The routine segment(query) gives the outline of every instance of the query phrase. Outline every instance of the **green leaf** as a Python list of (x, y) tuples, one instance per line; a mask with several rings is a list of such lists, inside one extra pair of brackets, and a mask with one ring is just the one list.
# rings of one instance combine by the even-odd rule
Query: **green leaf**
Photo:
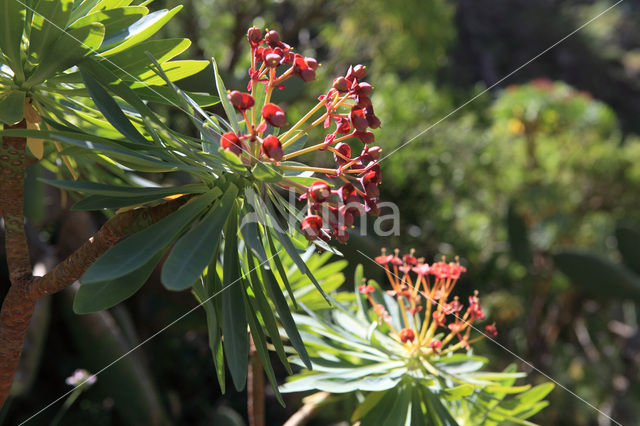
[(0, 99), (0, 122), (9, 125), (13, 125), (23, 120), (24, 114), (25, 92), (20, 90), (10, 90), (10, 91), (3, 93)]
[(245, 290), (239, 264), (237, 236), (238, 228), (238, 213), (235, 203), (225, 229), (224, 266), (222, 298), (223, 331), (224, 339), (223, 343), (227, 360), (235, 388), (240, 391), (245, 387), (248, 369), (249, 340), (247, 330), (247, 322), (244, 295)]
[(113, 98), (108, 93), (90, 74), (81, 68), (81, 73), (87, 89), (96, 106), (103, 114), (106, 119), (121, 133), (129, 140), (143, 145), (149, 143), (129, 120)]
[(512, 258), (521, 264), (526, 267), (530, 266), (532, 262), (532, 251), (528, 234), (527, 226), (523, 217), (518, 212), (513, 201), (509, 205), (507, 215), (507, 225), (508, 237)]
[(357, 313), (358, 318), (368, 323), (368, 319), (369, 303), (367, 297), (359, 292), (359, 286), (363, 284), (363, 268), (362, 264), (357, 264), (354, 274), (354, 291), (356, 295), (356, 299)]
[(151, 195), (135, 197), (125, 196), (106, 196), (97, 194), (93, 194), (86, 197), (75, 203), (71, 208), (71, 210), (83, 210), (88, 211), (110, 209), (116, 209), (148, 203), (162, 199), (165, 196), (159, 195)]
[(151, 13), (127, 27), (105, 39), (100, 48), (102, 52), (100, 56), (109, 56), (123, 51), (128, 48), (149, 38), (163, 27), (175, 14), (181, 10), (181, 5), (169, 10), (164, 9)]
[(247, 252), (247, 268), (249, 268), (249, 273), (251, 288), (255, 296), (255, 301), (257, 305), (256, 309), (261, 315), (262, 321), (273, 344), (277, 354), (280, 360), (290, 374), (292, 373), (280, 335), (273, 311), (265, 295), (262, 283), (258, 276), (257, 269), (254, 259), (249, 250)]
[(272, 229), (278, 240), (299, 269), (304, 274), (306, 274), (316, 287), (330, 304), (329, 296), (324, 291), (313, 275), (309, 270), (304, 261), (300, 256), (293, 244), (287, 235), (281, 230), (280, 225), (277, 221), (272, 207), (269, 201), (267, 199), (266, 204), (268, 213), (271, 219)]
[(144, 264), (139, 268), (123, 276), (108, 280), (83, 284), (79, 288), (74, 298), (73, 307), (75, 313), (80, 314), (85, 314), (100, 311), (114, 306), (130, 297), (138, 291), (147, 280), (162, 257), (163, 251), (156, 253)]
[(268, 183), (276, 183), (281, 181), (283, 177), (282, 172), (280, 168), (274, 165), (266, 163), (262, 161), (258, 161), (252, 170), (253, 175), (257, 180), (262, 181)]
[(0, 49), (8, 58), (11, 62), (10, 66), (18, 78), (23, 78), (22, 63), (20, 55), (22, 37), (26, 16), (26, 10), (22, 3), (15, 0), (0, 0)]
[(276, 308), (276, 310), (289, 339), (307, 368), (311, 369), (312, 365), (308, 354), (291, 313), (285, 298), (271, 271), (262, 267), (261, 274), (270, 297)]
[(125, 27), (129, 26), (149, 13), (147, 7), (121, 7), (96, 11), (82, 17), (72, 24), (69, 28), (78, 28), (95, 22), (99, 22), (105, 26), (105, 40), (107, 40), (115, 33), (120, 31)]
[[(147, 101), (167, 105), (175, 106), (175, 102), (172, 101), (173, 93), (171, 88), (163, 86), (156, 86), (152, 87), (137, 87), (133, 89), (133, 92)], [(199, 105), (203, 107), (211, 106), (216, 104), (220, 101), (217, 97), (206, 93), (190, 92), (184, 92), (190, 97)]]
[(31, 87), (46, 80), (55, 74), (77, 64), (87, 55), (94, 52), (99, 46), (103, 39), (105, 29), (103, 25), (99, 23), (94, 23), (81, 28), (76, 28), (62, 34), (54, 43), (50, 48), (45, 50), (39, 65), (29, 77), (26, 83), (26, 87)]
[(240, 224), (240, 229), (243, 240), (256, 256), (261, 263), (267, 262), (267, 255), (262, 241), (260, 235), (261, 235), (258, 222), (259, 221), (258, 217), (250, 203), (246, 202), (243, 210), (242, 221)]
[(217, 64), (214, 58), (212, 58), (212, 62), (214, 70), (215, 79), (219, 98), (222, 104), (228, 119), (235, 133), (239, 135), (239, 126), (235, 110), (231, 104), (227, 97), (227, 90), (221, 77), (219, 73)]
[(190, 223), (206, 209), (216, 197), (216, 191), (209, 191), (186, 204), (182, 208), (147, 228), (134, 234), (115, 245), (96, 261), (85, 273), (81, 279), (82, 283), (100, 282), (117, 278), (124, 276), (136, 270), (146, 263), (158, 252), (164, 250), (175, 237)]
[[(171, 195), (180, 194), (192, 194), (201, 193), (207, 191), (206, 185), (200, 184), (195, 184), (176, 187), (138, 187), (118, 186), (92, 182), (81, 181), (51, 180), (43, 178), (39, 180), (55, 187), (87, 194), (96, 194), (105, 196), (124, 197), (159, 196), (158, 198)], [(220, 193), (219, 188), (216, 192)]]
[(625, 265), (637, 274), (640, 274), (640, 231), (639, 229), (628, 224), (621, 223), (616, 226), (615, 232), (618, 248), (622, 256)]
[(622, 298), (631, 298), (640, 301), (640, 278), (636, 276), (624, 266), (616, 264), (597, 254), (588, 251), (567, 249), (556, 252), (553, 256), (555, 266), (568, 277), (575, 286), (595, 296), (607, 298), (617, 297)]
[(46, 49), (50, 48), (53, 41), (59, 38), (65, 27), (71, 14), (73, 4), (74, 0), (39, 0), (33, 14), (29, 42), (29, 54), (34, 56), (36, 63), (40, 63), (42, 56)]
[(469, 384), (465, 384), (457, 386), (451, 388), (447, 388), (443, 390), (442, 395), (444, 399), (449, 400), (458, 400), (473, 394), (475, 387)]
[[(208, 65), (208, 61), (196, 60), (177, 60), (173, 61), (169, 61), (161, 64), (163, 70), (168, 78), (172, 81), (177, 81), (195, 74), (205, 69)], [(130, 87), (136, 89), (134, 88), (146, 87), (150, 85), (162, 85), (166, 83), (163, 78), (157, 74), (155, 70), (150, 70), (140, 74), (134, 78), (129, 76), (124, 78), (126, 80), (136, 81)]]
[(230, 184), (222, 197), (200, 222), (178, 240), (164, 264), (162, 271), (161, 280), (165, 287), (170, 290), (180, 291), (190, 287), (197, 279), (205, 268), (211, 261), (220, 240), (221, 234), (237, 195), (238, 191), (236, 185)]
[(206, 315), (209, 341), (209, 345), (212, 355), (220, 387), (223, 394), (225, 393), (226, 384), (225, 381), (225, 369), (221, 330), (220, 307), (221, 305), (215, 297), (222, 288), (222, 285), (216, 269), (215, 261), (209, 265), (207, 273), (201, 281), (201, 285), (195, 284), (193, 288), (196, 297), (203, 307)]
[(284, 408), (285, 404), (278, 389), (278, 383), (269, 358), (269, 353), (266, 344), (266, 339), (261, 326), (252, 307), (248, 302), (246, 294), (244, 292), (245, 302), (248, 308), (247, 316), (255, 348), (258, 354), (263, 368), (271, 384), (278, 401)]
[(109, 60), (104, 62), (105, 67), (109, 68), (114, 74), (122, 77), (123, 75), (130, 79), (132, 76), (136, 76), (151, 69), (146, 54), (147, 52), (153, 56), (159, 63), (163, 63), (184, 52), (191, 44), (191, 40), (180, 38), (170, 38), (172, 39), (153, 40), (141, 42), (109, 57)]

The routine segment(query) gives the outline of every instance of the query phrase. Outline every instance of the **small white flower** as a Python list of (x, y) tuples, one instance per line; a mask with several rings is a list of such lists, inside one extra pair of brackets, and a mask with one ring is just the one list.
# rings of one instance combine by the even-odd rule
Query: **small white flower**
[(76, 369), (71, 376), (66, 378), (65, 383), (71, 386), (77, 386), (83, 384), (85, 384), (89, 386), (94, 384), (98, 378), (94, 375), (91, 375), (87, 370), (83, 369)]

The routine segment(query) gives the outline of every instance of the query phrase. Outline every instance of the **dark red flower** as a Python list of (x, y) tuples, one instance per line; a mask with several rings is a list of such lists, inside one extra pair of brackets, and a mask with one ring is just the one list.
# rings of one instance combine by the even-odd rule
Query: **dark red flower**
[(329, 199), (331, 194), (331, 190), (329, 186), (326, 182), (320, 181), (316, 181), (309, 187), (309, 191), (311, 199), (316, 202), (321, 203)]
[[(350, 158), (351, 154), (351, 148), (348, 144), (344, 143), (338, 143), (335, 147), (336, 150), (343, 156), (347, 158)], [(334, 154), (334, 158), (337, 163), (342, 165), (348, 163), (349, 161), (339, 155), (338, 156), (335, 152)]]
[(262, 109), (262, 115), (265, 120), (270, 124), (275, 127), (283, 127), (286, 123), (286, 117), (284, 112), (280, 107), (273, 103), (267, 103)]
[(373, 143), (375, 141), (375, 137), (373, 133), (369, 131), (365, 131), (367, 132), (355, 132), (354, 136), (360, 139), (363, 143), (368, 145), (369, 144)]
[(250, 108), (255, 104), (255, 100), (250, 94), (241, 92), (236, 90), (229, 92), (227, 97), (233, 106), (237, 109), (241, 111), (246, 110)]
[(242, 151), (242, 143), (238, 136), (232, 132), (227, 132), (222, 135), (220, 143), (222, 148), (230, 151), (237, 155), (239, 155)]
[(353, 108), (349, 114), (349, 118), (354, 129), (358, 132), (362, 133), (367, 131), (368, 126), (368, 122), (365, 117), (365, 113), (363, 109), (359, 108)]
[(323, 221), (321, 217), (317, 215), (309, 215), (303, 219), (301, 223), (300, 228), (304, 234), (307, 240), (311, 241), (315, 240), (321, 236)]
[(439, 350), (442, 346), (442, 341), (441, 341), (438, 339), (433, 339), (430, 343), (429, 345), (436, 354), (440, 351)]
[(343, 244), (347, 242), (349, 238), (349, 234), (346, 227), (337, 227), (334, 231), (334, 235), (337, 241)]
[(415, 338), (415, 334), (413, 330), (409, 328), (404, 328), (400, 331), (399, 335), (400, 339), (403, 343), (412, 342)]
[(441, 326), (439, 327), (445, 326), (446, 321), (446, 317), (444, 313), (440, 311), (434, 311), (432, 315), (432, 317), (437, 326)]
[(347, 80), (343, 77), (339, 77), (333, 80), (333, 88), (339, 92), (344, 93), (349, 91), (349, 84)]
[(266, 33), (265, 37), (265, 41), (270, 47), (274, 48), (280, 46), (281, 40), (279, 35), (275, 30), (271, 30)]
[(262, 42), (261, 35), (261, 31), (260, 29), (255, 27), (251, 27), (247, 32), (247, 37), (249, 41), (252, 48), (254, 48), (258, 46)]
[(281, 143), (277, 137), (272, 135), (270, 135), (263, 139), (262, 146), (262, 152), (268, 157), (276, 161), (281, 161), (284, 155)]

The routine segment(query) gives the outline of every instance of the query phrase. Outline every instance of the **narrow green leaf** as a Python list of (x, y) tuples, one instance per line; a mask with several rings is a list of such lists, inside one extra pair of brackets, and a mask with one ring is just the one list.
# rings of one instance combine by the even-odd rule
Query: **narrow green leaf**
[(20, 122), (24, 117), (24, 105), (26, 92), (19, 90), (11, 90), (2, 94), (0, 98), (0, 122), (10, 125)]
[(111, 248), (92, 265), (85, 273), (81, 279), (82, 283), (100, 282), (117, 278), (124, 276), (136, 270), (146, 263), (157, 253), (165, 248), (180, 232), (209, 206), (216, 196), (216, 191), (209, 191), (186, 204), (182, 208), (147, 228), (128, 237)]
[(15, 0), (0, 0), (0, 49), (8, 58), (11, 62), (10, 65), (17, 77), (23, 78), (22, 63), (20, 55), (20, 48), (22, 40), (22, 35), (25, 23), (26, 15), (26, 10), (22, 3)]
[(49, 48), (53, 41), (59, 38), (65, 28), (72, 11), (74, 0), (39, 0), (32, 17), (31, 31), (29, 39), (29, 54), (33, 56), (35, 63), (40, 63), (44, 51)]
[(288, 305), (282, 292), (270, 270), (262, 268), (261, 273), (264, 282), (270, 297), (276, 308), (276, 310), (289, 339), (307, 368), (312, 370), (312, 365), (305, 347), (295, 322), (292, 316)]
[(163, 251), (156, 253), (144, 264), (139, 268), (123, 276), (108, 280), (83, 284), (79, 288), (74, 298), (73, 307), (75, 313), (80, 314), (85, 314), (99, 311), (110, 308), (127, 299), (137, 292), (147, 280), (162, 257)]
[(245, 290), (239, 264), (237, 235), (238, 229), (237, 214), (237, 208), (234, 204), (225, 228), (225, 247), (224, 247), (222, 304), (224, 345), (225, 353), (235, 388), (240, 391), (245, 387), (248, 369), (249, 340), (247, 330), (247, 322), (244, 295)]
[(243, 293), (245, 299), (245, 303), (248, 308), (247, 317), (252, 336), (253, 342), (261, 362), (263, 368), (271, 384), (278, 401), (284, 408), (285, 404), (278, 389), (277, 379), (270, 361), (268, 350), (266, 346), (266, 339), (261, 326), (251, 305), (248, 301), (246, 293)]
[(247, 251), (249, 274), (251, 287), (255, 296), (257, 306), (256, 310), (260, 313), (267, 332), (273, 344), (277, 354), (280, 360), (290, 374), (292, 374), (278, 328), (272, 309), (265, 295), (262, 283), (258, 276), (257, 270), (257, 266), (251, 253)]
[(243, 240), (245, 243), (252, 251), (256, 255), (260, 262), (267, 262), (267, 255), (260, 236), (259, 220), (258, 217), (250, 203), (245, 203), (243, 210), (242, 221), (240, 225), (240, 229)]
[(116, 102), (100, 84), (87, 72), (81, 68), (80, 72), (91, 97), (97, 107), (108, 121), (129, 140), (141, 144), (149, 144), (149, 142), (136, 128), (130, 121)]
[(165, 287), (170, 290), (179, 291), (188, 288), (201, 274), (204, 269), (211, 261), (219, 243), (223, 228), (236, 199), (238, 191), (236, 185), (230, 184), (223, 196), (214, 206), (201, 221), (178, 240), (164, 264), (162, 271), (161, 280)]
[(256, 163), (256, 164), (252, 170), (252, 174), (257, 180), (262, 181), (268, 183), (276, 183), (281, 181), (283, 177), (283, 174), (280, 168), (274, 165), (260, 161)]
[(130, 79), (132, 75), (136, 77), (140, 74), (150, 70), (149, 61), (145, 53), (151, 54), (159, 63), (163, 63), (182, 53), (191, 45), (191, 41), (187, 39), (177, 38), (152, 40), (142, 42), (109, 57), (109, 62), (105, 61), (105, 67), (109, 68), (114, 74), (122, 77), (123, 75)]
[(129, 26), (140, 19), (147, 15), (149, 11), (146, 7), (134, 7), (119, 7), (111, 9), (107, 9), (96, 11), (82, 17), (72, 24), (69, 28), (78, 28), (95, 22), (99, 22), (105, 26), (105, 40), (107, 40), (114, 34)]
[[(161, 65), (164, 72), (171, 81), (177, 81), (198, 73), (203, 70), (208, 66), (208, 62), (200, 60), (175, 60), (162, 63)], [(129, 76), (123, 79), (135, 82), (131, 84), (131, 88), (135, 88), (146, 87), (150, 85), (162, 85), (165, 83), (163, 78), (157, 74), (155, 70), (149, 70), (138, 75), (134, 78)]]
[(128, 48), (149, 38), (163, 27), (175, 14), (181, 10), (181, 5), (169, 10), (164, 9), (149, 14), (127, 27), (105, 39), (100, 48), (102, 52), (101, 56), (109, 56), (123, 51)]
[[(106, 196), (123, 197), (157, 196), (161, 197), (178, 194), (194, 194), (208, 191), (206, 185), (200, 184), (195, 184), (176, 187), (132, 187), (111, 185), (93, 182), (60, 180), (51, 180), (43, 178), (39, 180), (55, 187), (87, 194), (97, 194)], [(216, 192), (220, 193), (219, 188)]]
[(235, 110), (231, 104), (227, 97), (227, 90), (221, 77), (219, 73), (217, 64), (214, 58), (212, 58), (212, 63), (213, 65), (218, 95), (222, 104), (228, 119), (235, 133), (239, 134), (239, 126)]
[(209, 345), (214, 363), (218, 380), (222, 392), (224, 395), (226, 386), (225, 379), (225, 370), (224, 357), (222, 343), (222, 335), (220, 313), (215, 295), (223, 288), (216, 270), (215, 255), (214, 260), (209, 266), (206, 274), (200, 281), (200, 283), (193, 286), (194, 293), (198, 301), (204, 307), (207, 323)]

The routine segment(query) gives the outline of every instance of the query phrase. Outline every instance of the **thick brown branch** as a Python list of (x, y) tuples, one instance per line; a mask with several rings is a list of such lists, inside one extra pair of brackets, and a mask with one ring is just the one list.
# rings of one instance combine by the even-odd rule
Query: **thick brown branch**
[(252, 334), (250, 337), (250, 350), (248, 374), (248, 384), (247, 388), (248, 396), (248, 417), (250, 426), (265, 426), (265, 406), (264, 377), (263, 368), (253, 340)]
[[(66, 259), (44, 276), (15, 282), (12, 278), (12, 285), (3, 303), (0, 313), (0, 407), (3, 405), (9, 393), (17, 368), (24, 342), (25, 335), (38, 298), (57, 292), (69, 286), (79, 279), (89, 266), (112, 246), (123, 238), (156, 222), (179, 208), (189, 197), (184, 197), (152, 207), (133, 210), (115, 216), (106, 222), (94, 236)], [(14, 250), (13, 246), (7, 245), (7, 254)]]
[(143, 229), (165, 217), (176, 210), (187, 201), (187, 197), (183, 197), (152, 207), (131, 210), (115, 216), (106, 222), (99, 231), (66, 259), (55, 267), (43, 277), (36, 277), (30, 287), (30, 297), (34, 300), (46, 295), (55, 293), (69, 286), (79, 279), (94, 261), (120, 240), (129, 235)]
[[(26, 236), (24, 229), (23, 204), (24, 196), (24, 178), (26, 166), (26, 157), (25, 152), (26, 138), (20, 137), (3, 137), (0, 149), (0, 208), (4, 219), (6, 254), (10, 278), (12, 285), (29, 281), (32, 273)], [(26, 121), (24, 120), (17, 124), (12, 126), (3, 125), (5, 129), (26, 128)]]

